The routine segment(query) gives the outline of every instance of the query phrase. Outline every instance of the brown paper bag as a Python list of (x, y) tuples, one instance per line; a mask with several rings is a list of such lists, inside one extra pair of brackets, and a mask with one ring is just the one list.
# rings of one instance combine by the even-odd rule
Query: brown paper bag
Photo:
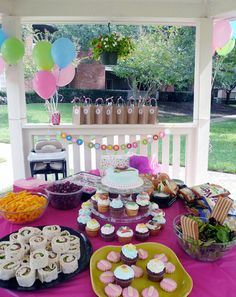
[(146, 123), (150, 124), (154, 124), (153, 125), (157, 123), (158, 121), (158, 112), (157, 99), (153, 98), (152, 98), (148, 100), (148, 122)]
[(105, 115), (104, 111), (105, 109), (104, 104), (104, 100), (101, 98), (97, 98), (95, 102), (94, 111), (94, 123), (97, 124), (101, 125), (105, 123)]
[(82, 107), (81, 98), (79, 98), (75, 97), (72, 102), (73, 103), (75, 103), (74, 107), (73, 105), (72, 116), (72, 123), (75, 125), (80, 125), (84, 124), (84, 119), (82, 111)]
[(121, 97), (120, 96), (117, 100), (116, 105), (116, 123), (119, 124), (126, 124), (127, 122), (127, 111), (124, 99)]
[(106, 119), (105, 123), (108, 124), (116, 124), (116, 117), (115, 106), (113, 101), (113, 97), (109, 98), (107, 98), (106, 101), (107, 105), (105, 107), (105, 115)]
[(85, 101), (84, 105), (82, 110), (84, 119), (84, 124), (90, 125), (94, 124), (94, 105), (93, 107), (92, 102), (90, 98), (86, 98)]
[(140, 103), (138, 107), (138, 124), (147, 124), (148, 120), (148, 111), (149, 107), (147, 105), (146, 107), (146, 102), (143, 98), (140, 102)]
[(132, 97), (128, 99), (127, 104), (127, 120), (128, 124), (137, 124), (138, 122), (138, 107), (136, 103), (134, 98)]

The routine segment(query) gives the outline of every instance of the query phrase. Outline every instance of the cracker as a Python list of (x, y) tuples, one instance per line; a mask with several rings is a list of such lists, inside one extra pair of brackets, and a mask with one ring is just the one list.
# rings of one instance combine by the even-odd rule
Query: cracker
[(217, 200), (217, 201), (213, 209), (211, 216), (212, 217), (221, 224), (223, 224), (227, 216), (229, 211), (233, 204), (233, 201), (229, 198), (220, 196)]
[(183, 215), (180, 219), (181, 223), (182, 231), (184, 240), (188, 240), (188, 238), (193, 238), (191, 239), (198, 240), (199, 238), (199, 231), (197, 222), (190, 218), (187, 218), (189, 217)]

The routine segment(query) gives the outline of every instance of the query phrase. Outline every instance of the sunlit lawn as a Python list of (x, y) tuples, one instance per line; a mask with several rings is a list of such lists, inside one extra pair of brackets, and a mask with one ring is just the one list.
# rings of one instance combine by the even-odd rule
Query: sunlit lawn
[[(236, 121), (230, 120), (224, 122), (212, 123), (211, 125), (210, 144), (211, 142), (209, 157), (209, 169), (212, 170), (236, 173)], [(48, 123), (48, 114), (44, 108), (43, 104), (27, 104), (27, 114), (28, 122), (35, 123)], [(0, 105), (0, 142), (9, 143), (9, 134), (7, 112), (7, 105)], [(60, 105), (60, 109), (62, 122), (66, 123), (71, 122), (72, 108), (72, 104), (68, 103), (64, 103)], [(191, 121), (191, 117), (187, 116), (182, 116), (162, 115), (159, 122), (186, 122)], [(181, 147), (184, 148), (184, 140), (181, 140)], [(182, 151), (181, 158), (183, 164), (184, 154)]]

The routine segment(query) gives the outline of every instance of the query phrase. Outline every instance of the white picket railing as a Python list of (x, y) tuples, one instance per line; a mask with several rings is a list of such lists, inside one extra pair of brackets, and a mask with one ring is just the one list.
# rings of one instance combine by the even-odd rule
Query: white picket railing
[[(177, 124), (138, 125), (85, 125), (77, 126), (70, 124), (63, 124), (59, 126), (52, 126), (48, 124), (25, 124), (23, 127), (23, 136), (25, 160), (25, 169), (28, 177), (30, 175), (27, 157), (29, 153), (34, 147), (34, 143), (40, 139), (50, 139), (59, 137), (67, 152), (67, 160), (68, 172), (75, 173), (80, 171), (98, 168), (100, 160), (101, 154), (111, 154), (115, 151), (103, 151), (89, 148), (86, 144), (80, 145), (75, 143), (71, 143), (59, 136), (63, 132), (69, 134), (73, 137), (82, 137), (85, 143), (90, 142), (108, 144), (123, 144), (136, 141), (158, 133), (167, 129), (169, 133), (164, 138), (147, 145), (140, 145), (140, 149), (131, 149), (128, 153), (132, 153), (150, 156), (155, 153), (158, 157), (158, 162), (161, 163), (162, 171), (170, 174), (174, 178), (180, 178), (180, 166), (182, 172), (184, 169), (184, 177), (186, 182), (191, 185), (195, 175), (193, 157), (194, 159), (194, 135), (196, 127), (195, 123), (179, 123)], [(120, 150), (117, 154), (127, 153), (124, 151)]]

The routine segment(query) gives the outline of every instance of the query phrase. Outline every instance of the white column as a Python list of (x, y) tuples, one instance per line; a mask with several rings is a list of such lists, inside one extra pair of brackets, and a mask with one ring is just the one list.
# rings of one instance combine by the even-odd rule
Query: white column
[(192, 184), (198, 184), (207, 181), (206, 176), (208, 168), (209, 135), (210, 125), (211, 90), (212, 66), (212, 38), (213, 22), (209, 19), (200, 19), (197, 24), (196, 29), (196, 41), (195, 64), (195, 73), (194, 96), (194, 120), (197, 124), (197, 126), (194, 137), (194, 149), (192, 153), (192, 158), (194, 158), (194, 171)]
[[(16, 65), (10, 65), (6, 67), (6, 86), (7, 90), (8, 110), (9, 125), (10, 135), (10, 141), (12, 150), (12, 154), (13, 174), (14, 180), (26, 177), (25, 176), (25, 171), (24, 148), (22, 126), (26, 121), (26, 105), (25, 98), (24, 79), (24, 75), (23, 64), (24, 63), (20, 62)], [(7, 16), (3, 16), (2, 21), (4, 31), (10, 36), (14, 36), (21, 39), (21, 19), (18, 17)]]

